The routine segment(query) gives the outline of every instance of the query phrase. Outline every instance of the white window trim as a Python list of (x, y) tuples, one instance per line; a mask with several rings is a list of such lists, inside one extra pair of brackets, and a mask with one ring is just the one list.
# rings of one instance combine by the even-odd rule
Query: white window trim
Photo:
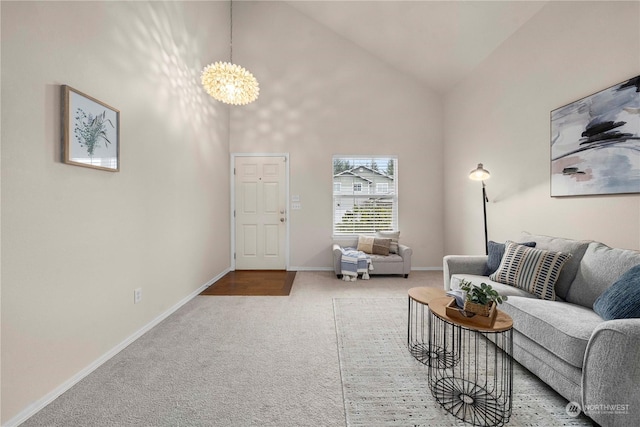
[[(399, 164), (397, 155), (334, 155), (332, 158), (332, 178), (334, 169), (333, 168), (335, 160), (339, 159), (344, 160), (387, 160), (391, 159), (395, 162), (394, 167), (393, 182), (385, 183), (389, 191), (384, 194), (370, 194), (370, 192), (352, 192), (352, 194), (338, 194), (334, 191), (332, 195), (333, 199), (332, 214), (332, 229), (333, 239), (338, 240), (351, 240), (361, 234), (373, 234), (376, 230), (370, 230), (359, 232), (357, 230), (350, 233), (345, 232), (341, 233), (336, 231), (336, 215), (337, 199), (347, 200), (351, 199), (354, 203), (358, 200), (389, 200), (392, 205), (392, 222), (391, 226), (393, 230), (399, 230), (399, 209), (398, 188), (399, 186), (398, 175)], [(374, 186), (369, 184), (369, 191)], [(383, 166), (379, 161), (379, 166)]]

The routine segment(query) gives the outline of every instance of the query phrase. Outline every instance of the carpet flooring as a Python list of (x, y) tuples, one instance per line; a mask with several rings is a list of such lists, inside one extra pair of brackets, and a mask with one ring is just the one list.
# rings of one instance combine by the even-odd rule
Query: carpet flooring
[[(442, 287), (442, 272), (414, 272), (407, 278), (374, 276), (370, 281), (343, 282), (330, 272), (298, 272), (290, 296), (276, 298), (255, 296), (198, 296), (101, 366), (42, 410), (23, 423), (23, 427), (40, 426), (279, 426), (334, 426), (359, 425), (351, 409), (354, 401), (349, 389), (362, 393), (382, 387), (371, 378), (354, 378), (348, 369), (349, 363), (346, 354), (359, 353), (365, 344), (361, 339), (352, 346), (347, 338), (370, 323), (369, 329), (389, 329), (390, 336), (378, 338), (391, 344), (389, 350), (398, 356), (399, 367), (413, 362), (404, 346), (406, 335), (402, 308), (378, 306), (378, 317), (392, 319), (384, 325), (371, 317), (377, 306), (367, 308), (363, 302), (371, 299), (406, 301), (407, 289), (417, 286)], [(411, 401), (416, 402), (415, 380), (411, 378), (414, 368), (423, 372), (423, 366), (413, 366), (405, 370), (406, 384), (397, 383)], [(563, 413), (566, 403), (550, 389), (539, 392), (552, 398), (544, 409), (544, 414)], [(418, 412), (404, 412), (405, 419), (377, 425), (413, 425)], [(364, 352), (374, 365), (382, 347), (375, 343), (373, 348)], [(378, 406), (377, 419), (386, 420), (390, 409)], [(397, 401), (400, 391), (390, 389), (386, 402)], [(442, 425), (458, 425), (453, 417), (444, 414)], [(431, 414), (438, 413), (426, 399), (421, 407)], [(548, 426), (563, 425), (565, 419), (551, 417)], [(512, 423), (508, 425), (540, 425), (541, 424)], [(530, 413), (543, 410), (536, 406)]]

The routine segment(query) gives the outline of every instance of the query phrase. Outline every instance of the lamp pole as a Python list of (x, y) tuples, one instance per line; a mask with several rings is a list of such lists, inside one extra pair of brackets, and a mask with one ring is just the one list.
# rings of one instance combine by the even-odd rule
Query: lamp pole
[(486, 205), (488, 201), (486, 190), (485, 180), (490, 178), (490, 174), (489, 171), (485, 170), (482, 163), (479, 163), (476, 169), (472, 170), (469, 174), (469, 179), (476, 181), (482, 181), (482, 187), (483, 209), (484, 230), (485, 244), (485, 252), (488, 256), (488, 237), (487, 220), (487, 216)]
[(482, 188), (483, 206), (484, 228), (485, 248), (485, 252), (487, 256), (488, 254), (488, 237), (487, 218), (487, 214), (486, 205), (488, 201), (488, 198), (486, 194), (486, 186), (484, 180), (482, 182)]

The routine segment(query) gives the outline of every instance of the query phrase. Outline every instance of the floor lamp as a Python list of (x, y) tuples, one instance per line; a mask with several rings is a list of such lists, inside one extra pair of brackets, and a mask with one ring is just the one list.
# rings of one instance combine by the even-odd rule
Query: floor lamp
[(483, 164), (479, 163), (476, 169), (472, 170), (469, 175), (469, 179), (477, 181), (482, 181), (482, 193), (483, 205), (484, 227), (485, 247), (485, 251), (488, 256), (488, 242), (487, 221), (486, 204), (488, 200), (486, 193), (486, 186), (484, 181), (490, 178), (490, 173), (483, 168)]

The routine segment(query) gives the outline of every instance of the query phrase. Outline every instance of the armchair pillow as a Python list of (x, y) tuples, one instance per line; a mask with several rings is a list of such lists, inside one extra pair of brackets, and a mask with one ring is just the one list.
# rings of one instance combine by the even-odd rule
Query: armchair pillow
[(381, 238), (387, 238), (391, 239), (391, 243), (390, 245), (389, 252), (394, 254), (398, 253), (398, 247), (400, 231), (379, 231), (377, 232), (376, 233), (376, 237)]
[(369, 254), (373, 253), (373, 249), (374, 239), (373, 237), (365, 236), (359, 236), (358, 241), (357, 250)]
[(384, 255), (385, 256), (389, 255), (391, 242), (391, 239), (387, 239), (377, 238), (366, 236), (359, 236), (357, 250), (361, 251), (368, 254)]

